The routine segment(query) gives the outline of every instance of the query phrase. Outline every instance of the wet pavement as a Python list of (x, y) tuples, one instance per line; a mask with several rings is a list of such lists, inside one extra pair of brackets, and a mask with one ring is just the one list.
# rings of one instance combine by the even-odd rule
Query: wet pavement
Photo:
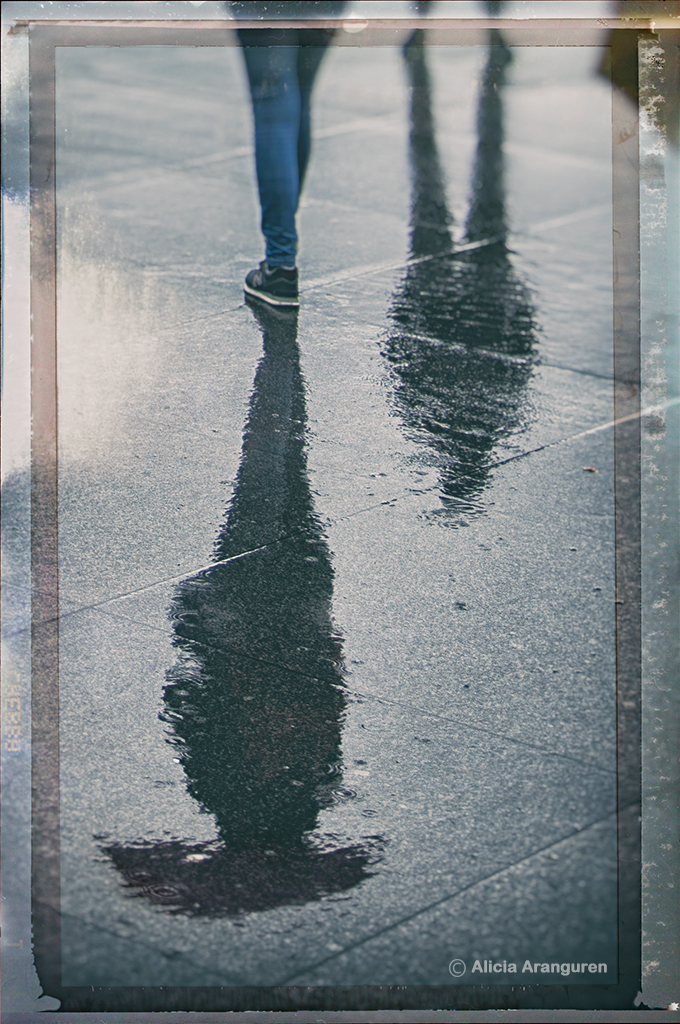
[[(579, 47), (507, 49), (497, 34), (489, 47), (336, 48), (326, 58), (315, 99), (315, 150), (300, 218), (303, 303), (299, 314), (244, 305), (242, 277), (261, 257), (246, 86), (237, 48), (61, 48), (57, 60), (61, 834), (62, 979), (69, 986), (448, 984), (507, 981), (507, 975), (472, 975), (473, 960), (606, 962), (612, 982), (616, 972), (615, 693), (612, 430), (590, 432), (612, 420), (611, 165), (610, 91), (594, 77), (598, 51)], [(464, 978), (447, 970), (454, 957), (468, 963)], [(577, 973), (568, 982), (602, 983), (602, 976)]]

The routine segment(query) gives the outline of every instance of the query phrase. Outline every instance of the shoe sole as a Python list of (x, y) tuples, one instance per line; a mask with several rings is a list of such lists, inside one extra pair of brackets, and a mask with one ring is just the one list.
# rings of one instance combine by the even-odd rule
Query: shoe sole
[(299, 299), (288, 299), (281, 297), (277, 297), (252, 288), (246, 284), (243, 285), (245, 293), (269, 304), (273, 306), (280, 307), (296, 308), (300, 306)]

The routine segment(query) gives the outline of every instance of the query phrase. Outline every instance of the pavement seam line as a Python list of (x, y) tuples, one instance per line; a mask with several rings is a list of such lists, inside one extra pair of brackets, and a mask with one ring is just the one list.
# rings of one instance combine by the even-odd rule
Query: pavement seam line
[(459, 721), (433, 711), (428, 711), (407, 703), (389, 699), (379, 695), (365, 694), (355, 690), (349, 690), (351, 694), (367, 700), (376, 701), (397, 707), (428, 717), (432, 717), (465, 729), (480, 732), (503, 741), (531, 749), (548, 756), (570, 761), (582, 766), (608, 774), (617, 774), (617, 768), (609, 769), (588, 761), (550, 750), (522, 740), (475, 725)]
[[(268, 549), (274, 544), (284, 543), (291, 535), (217, 562), (210, 563), (175, 576), (161, 579), (147, 585), (65, 613), (42, 621), (35, 625), (44, 625), (79, 612), (91, 610), (153, 589), (156, 587), (182, 581), (194, 575)], [(550, 448), (571, 442), (615, 427), (626, 422), (630, 422), (674, 406), (680, 403), (680, 396), (654, 405), (567, 437), (558, 439), (489, 464), (489, 469), (494, 469)], [(391, 506), (398, 501), (403, 501), (406, 496), (402, 494), (337, 518), (328, 518), (329, 525), (334, 525), (382, 506)], [(419, 492), (426, 493), (438, 489), (438, 484)]]
[(606, 374), (593, 370), (576, 367), (554, 361), (549, 358), (541, 358), (540, 356), (534, 365), (540, 368), (544, 366), (591, 377), (608, 381), (613, 383), (618, 382), (625, 382), (624, 377), (618, 378), (612, 374)]
[(80, 612), (91, 611), (127, 598), (136, 596), (157, 587), (175, 583), (179, 583), (193, 576), (211, 569), (234, 562), (253, 554), (266, 550), (275, 544), (280, 543), (290, 538), (284, 537), (275, 541), (216, 562), (210, 563), (175, 576), (162, 579), (141, 587), (115, 595), (107, 599), (89, 604), (40, 621), (34, 625), (42, 626), (71, 616)]
[[(537, 447), (520, 452), (505, 459), (489, 463), (489, 469), (494, 469), (520, 459), (547, 449), (571, 442), (615, 427), (626, 422), (629, 422), (671, 407), (680, 403), (680, 396), (654, 405), (578, 433), (551, 441)], [(337, 518), (329, 517), (328, 521), (331, 526), (379, 506), (370, 506), (365, 509), (358, 510), (345, 516)], [(378, 504), (382, 505), (389, 505), (404, 499), (405, 495), (402, 494)], [(419, 493), (426, 493), (438, 490), (439, 484), (424, 489)]]
[[(254, 155), (255, 148), (252, 142), (195, 158), (145, 169), (138, 167), (113, 172), (90, 187), (99, 193), (107, 189), (133, 184), (141, 184), (148, 181), (149, 173), (161, 176), (168, 173), (177, 173), (209, 166), (234, 159)], [(387, 128), (398, 127), (400, 123), (399, 116), (392, 114), (357, 119), (313, 131), (312, 138), (317, 139), (329, 138), (357, 131), (368, 131), (382, 126)]]
[[(458, 244), (449, 252), (433, 254), (400, 262), (386, 261), (349, 268), (336, 274), (310, 280), (304, 284), (304, 291), (310, 291), (325, 286), (329, 286), (358, 278), (392, 270), (408, 269), (409, 267), (489, 246), (505, 240), (505, 236), (499, 235), (477, 241)], [(512, 238), (530, 237), (532, 233), (550, 229), (553, 227), (594, 216), (609, 208), (605, 203), (600, 205), (547, 221), (539, 222), (522, 230), (510, 233), (507, 237)], [(194, 323), (217, 318), (236, 312), (245, 307), (244, 302), (239, 305), (158, 329), (152, 333), (151, 338), (170, 330), (176, 330)], [(181, 273), (178, 268), (175, 273)]]
[[(297, 534), (290, 534), (253, 549), (248, 550), (222, 560), (202, 565), (175, 576), (160, 579), (139, 588), (114, 595), (104, 600), (81, 606), (49, 618), (41, 620), (33, 625), (43, 626), (81, 612), (94, 610), (127, 598), (136, 596), (160, 586), (183, 582), (193, 576), (239, 560), (260, 552), (268, 550), (293, 538)], [(393, 498), (385, 500), (335, 519), (328, 519), (329, 526), (382, 506), (391, 506), (396, 502), (412, 495), (398, 495)], [(25, 628), (11, 635), (19, 635), (29, 627)], [(426, 490), (436, 490), (435, 486)], [(425, 489), (419, 493), (426, 493)]]
[[(535, 751), (539, 754), (575, 763), (582, 767), (588, 768), (607, 774), (616, 774), (616, 769), (609, 769), (588, 761), (555, 751), (476, 725), (452, 719), (444, 715), (429, 711), (410, 704), (389, 699), (381, 695), (367, 694), (343, 686), (343, 691), (350, 696), (398, 707), (412, 714), (432, 718), (455, 725), (460, 729), (480, 732), (502, 742), (508, 743)], [(197, 647), (248, 663), (279, 669), (296, 676), (307, 679), (315, 679), (314, 675), (301, 669), (260, 658), (238, 651), (230, 651), (198, 641), (192, 641)], [(115, 618), (134, 623), (137, 627), (167, 636), (167, 630), (123, 614), (103, 609), (103, 613)]]
[[(449, 352), (468, 353), (494, 359), (514, 365), (531, 365), (538, 369), (544, 366), (605, 380), (609, 382), (623, 382), (625, 378), (618, 378), (611, 374), (600, 373), (596, 371), (567, 365), (539, 356), (534, 360), (529, 356), (516, 356), (509, 353), (485, 349), (457, 342), (450, 343), (444, 342), (440, 339), (423, 333), (405, 330), (398, 333), (410, 339), (421, 341), (444, 348)], [(377, 330), (386, 331), (383, 325), (375, 325)]]
[[(171, 583), (178, 583), (194, 575), (268, 549), (274, 544), (280, 544), (290, 539), (290, 535), (248, 551), (243, 552), (229, 558), (201, 566), (175, 576), (161, 579), (149, 584), (79, 608), (67, 611), (62, 615), (43, 620), (35, 625), (41, 626), (79, 612), (91, 610)], [(623, 423), (632, 421), (679, 404), (680, 397), (665, 401), (578, 433), (542, 445), (489, 464), (491, 470), (538, 452), (613, 428)], [(398, 501), (403, 501), (406, 496), (402, 494), (337, 518), (328, 518), (329, 525), (334, 525), (382, 506), (392, 506)], [(424, 490), (419, 493), (426, 493), (437, 490), (438, 484)], [(26, 630), (21, 630), (12, 635), (18, 635)]]
[[(451, 352), (468, 353), (494, 359), (514, 365), (531, 365), (538, 369), (544, 366), (608, 381), (609, 382), (625, 382), (623, 378), (619, 378), (611, 374), (605, 374), (594, 370), (584, 369), (553, 361), (539, 356), (534, 360), (529, 356), (515, 356), (508, 353), (484, 349), (462, 343), (446, 343), (435, 337), (419, 332), (405, 330), (399, 333), (410, 339), (421, 341), (444, 348)], [(373, 325), (377, 330), (386, 331), (383, 325)]]
[[(305, 283), (305, 291), (315, 290), (323, 286), (329, 286), (358, 278), (392, 270), (407, 269), (412, 266), (490, 246), (505, 240), (506, 236), (498, 235), (484, 239), (456, 244), (449, 252), (432, 254), (407, 260), (393, 261), (382, 261), (378, 263), (355, 266), (339, 272), (319, 278), (313, 278)], [(587, 218), (599, 214), (605, 208), (601, 205), (555, 219), (551, 221), (539, 222), (519, 231), (512, 232), (506, 237), (513, 238), (530, 237), (533, 232), (541, 232), (560, 225)], [(227, 314), (242, 308), (242, 304), (232, 309), (224, 310), (185, 322), (190, 323)], [(165, 330), (173, 329), (174, 327), (160, 329)], [(174, 272), (181, 272), (179, 268)]]
[[(294, 533), (276, 539), (258, 547), (239, 553), (228, 558), (202, 565), (177, 575), (160, 579), (141, 587), (115, 595), (100, 601), (91, 603), (39, 621), (35, 626), (43, 626), (81, 612), (94, 610), (127, 598), (136, 596), (160, 586), (164, 586), (174, 583), (180, 583), (196, 575), (270, 549), (275, 546), (286, 542), (298, 534)], [(329, 520), (330, 525), (382, 506), (391, 505), (405, 496), (398, 496), (372, 505), (334, 520)], [(12, 635), (19, 635), (29, 627), (25, 628)]]
[(275, 984), (279, 985), (289, 985), (292, 979), (313, 970), (358, 948), (388, 932), (405, 924), (443, 904), (531, 860), (576, 836), (581, 836), (596, 826), (613, 818), (617, 820), (617, 816), (640, 805), (636, 802), (621, 810), (612, 812), (592, 822), (584, 828), (573, 832), (492, 873), (409, 914), (392, 923), (381, 928), (338, 951), (289, 975)]
[(550, 442), (514, 455), (502, 460), (490, 464), (490, 468), (496, 468), (540, 451), (586, 437), (615, 427), (624, 423), (633, 421), (671, 407), (680, 403), (680, 397), (661, 402), (619, 418), (567, 437)]
[(549, 230), (553, 227), (594, 216), (612, 207), (603, 204), (546, 221), (536, 222), (519, 231), (511, 232), (506, 236), (502, 234), (474, 241), (458, 243), (448, 252), (431, 254), (398, 262), (385, 261), (375, 264), (370, 264), (348, 269), (337, 274), (311, 280), (305, 284), (305, 291), (312, 290), (322, 286), (330, 285), (363, 276), (367, 276), (389, 270), (407, 269), (413, 266), (490, 246), (507, 239), (529, 237), (533, 231)]
[[(161, 579), (140, 588), (119, 594), (105, 600), (81, 607), (42, 621), (36, 625), (43, 625), (78, 612), (90, 610), (154, 589), (155, 587), (183, 581), (191, 576), (268, 549), (273, 544), (278, 544), (290, 539), (291, 535), (217, 562), (210, 563), (175, 576)], [(558, 439), (489, 464), (489, 469), (494, 469), (550, 448), (571, 442), (615, 427), (623, 423), (632, 421), (679, 404), (680, 396), (654, 405), (573, 435)], [(383, 506), (390, 506), (410, 495), (402, 494), (336, 518), (329, 517), (328, 521), (329, 525), (334, 525)], [(427, 493), (438, 489), (438, 484), (424, 489), (418, 493)]]
[(314, 290), (320, 287), (327, 286), (391, 270), (409, 269), (411, 267), (434, 261), (456, 256), (460, 254), (490, 246), (505, 240), (506, 235), (497, 235), (479, 240), (467, 242), (455, 246), (449, 251), (398, 261), (383, 261), (379, 263), (361, 265), (329, 276), (313, 279), (305, 283), (304, 292)]
[[(317, 676), (302, 669), (256, 657), (240, 651), (231, 651), (199, 641), (191, 640), (192, 644), (204, 651), (221, 654), (226, 657), (248, 663), (276, 669), (306, 679), (315, 680)], [(167, 630), (161, 628), (150, 623), (137, 620), (119, 612), (117, 614), (106, 609), (103, 613), (115, 618), (134, 623), (139, 628), (143, 628), (167, 636)], [(343, 688), (348, 694), (353, 692)], [(328, 659), (329, 664), (333, 662)]]
[[(419, 341), (423, 341), (441, 348), (445, 348), (447, 352), (468, 353), (498, 360), (509, 364), (522, 366), (527, 365), (543, 365), (540, 363), (536, 364), (531, 355), (525, 356), (517, 356), (506, 352), (490, 350), (458, 342), (446, 342), (439, 338), (419, 332), (405, 330), (401, 331), (389, 331), (390, 335), (398, 334)], [(390, 365), (391, 370), (394, 364)]]

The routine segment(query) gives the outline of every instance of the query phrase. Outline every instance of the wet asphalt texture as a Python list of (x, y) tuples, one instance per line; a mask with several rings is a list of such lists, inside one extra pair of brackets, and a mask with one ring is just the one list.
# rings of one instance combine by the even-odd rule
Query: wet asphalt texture
[[(599, 52), (584, 47), (506, 49), (498, 35), (489, 47), (333, 48), (324, 61), (314, 99), (314, 152), (299, 217), (302, 305), (298, 314), (244, 304), (242, 278), (261, 258), (248, 93), (238, 47), (63, 48), (57, 51), (61, 849), (62, 981), (67, 986), (270, 985), (434, 985), (510, 981), (509, 975), (472, 974), (473, 961), (606, 962), (612, 982), (616, 971), (615, 690), (613, 432), (591, 430), (612, 421), (611, 94), (594, 75)], [(603, 983), (589, 973), (570, 976), (569, 983)], [(462, 978), (448, 972), (455, 957), (468, 965)]]

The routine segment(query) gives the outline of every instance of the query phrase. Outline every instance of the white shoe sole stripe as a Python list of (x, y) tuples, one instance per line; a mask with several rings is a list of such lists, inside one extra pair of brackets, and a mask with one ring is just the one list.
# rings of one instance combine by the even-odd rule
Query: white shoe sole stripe
[(244, 290), (246, 293), (262, 300), (273, 306), (299, 307), (299, 299), (288, 299), (272, 296), (252, 288), (248, 285), (244, 283)]

